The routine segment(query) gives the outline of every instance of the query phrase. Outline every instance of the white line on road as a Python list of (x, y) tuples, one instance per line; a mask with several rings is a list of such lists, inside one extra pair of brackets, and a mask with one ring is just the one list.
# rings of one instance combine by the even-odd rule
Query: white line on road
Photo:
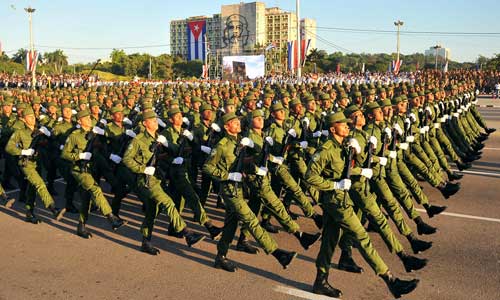
[[(494, 172), (483, 172), (477, 171), (465, 170), (461, 170), (463, 171), (459, 171), (459, 172), (467, 174), (484, 175), (496, 177), (500, 177), (500, 173)], [(453, 171), (457, 171), (459, 170), (455, 170)]]
[(334, 299), (340, 300), (337, 298), (329, 297), (312, 293), (297, 289), (279, 285), (274, 287), (274, 290), (278, 292), (301, 298), (313, 300), (336, 300)]
[[(500, 219), (499, 219), (484, 217), (470, 215), (462, 214), (447, 212), (443, 212), (439, 215), (444, 215), (462, 218), (472, 219), (479, 220), (494, 222), (496, 222), (500, 223)], [(416, 209), (417, 211), (422, 212), (427, 212), (423, 209)]]
[(497, 151), (500, 150), (500, 148), (494, 148), (486, 147), (481, 150), (493, 150)]

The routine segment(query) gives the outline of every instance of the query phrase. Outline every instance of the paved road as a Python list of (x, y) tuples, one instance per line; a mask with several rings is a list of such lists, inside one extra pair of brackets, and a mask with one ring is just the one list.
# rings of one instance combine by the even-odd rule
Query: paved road
[[(77, 222), (76, 215), (68, 215), (60, 222), (53, 222), (46, 210), (38, 210), (45, 222), (38, 225), (25, 224), (23, 209), (18, 202), (11, 211), (0, 207), (0, 299), (246, 299), (331, 299), (309, 293), (315, 274), (314, 262), (319, 244), (306, 251), (302, 250), (296, 239), (285, 233), (274, 235), (281, 247), (298, 251), (299, 257), (287, 270), (283, 270), (273, 258), (264, 254), (252, 255), (231, 251), (228, 256), (239, 264), (240, 270), (232, 274), (214, 269), (212, 265), (217, 245), (208, 239), (193, 248), (187, 248), (182, 240), (166, 236), (167, 221), (165, 216), (159, 216), (153, 241), (162, 251), (159, 256), (153, 257), (139, 252), (140, 236), (138, 229), (142, 220), (139, 202), (132, 195), (125, 201), (123, 215), (129, 222), (128, 226), (116, 232), (111, 231), (105, 219), (99, 215), (93, 214), (88, 222), (95, 238), (85, 241), (74, 234)], [(390, 254), (378, 235), (371, 234), (376, 247), (395, 274), (408, 278), (421, 278), (421, 283), (416, 291), (404, 299), (500, 299), (500, 135), (497, 131), (487, 140), (483, 158), (472, 165), (462, 180), (462, 188), (457, 195), (447, 200), (428, 184), (424, 184), (425, 191), (433, 203), (448, 205), (447, 213), (431, 219), (429, 223), (440, 228), (437, 234), (423, 238), (434, 242), (433, 248), (418, 256), (428, 258), (430, 262), (426, 269), (408, 275), (395, 255)], [(330, 272), (330, 281), (344, 292), (343, 299), (391, 299), (383, 281), (374, 275), (356, 250), (353, 258), (368, 271), (361, 275), (351, 274), (334, 269)], [(500, 108), (480, 108), (490, 126), (500, 128)], [(215, 202), (209, 201), (207, 210), (217, 224), (222, 224), (223, 212), (215, 208)], [(299, 223), (305, 231), (315, 231), (313, 221), (301, 218)], [(191, 212), (185, 212), (190, 227), (205, 233), (201, 227), (191, 222)], [(57, 186), (60, 196), (65, 183), (59, 182)], [(405, 248), (410, 248), (406, 240), (401, 238)], [(338, 260), (339, 252), (335, 252), (333, 263)]]

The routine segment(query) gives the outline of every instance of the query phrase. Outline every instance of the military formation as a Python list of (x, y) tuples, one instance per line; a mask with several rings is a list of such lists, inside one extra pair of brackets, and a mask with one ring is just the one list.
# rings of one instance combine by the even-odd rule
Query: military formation
[[(89, 240), (93, 233), (86, 228), (91, 210), (99, 211), (106, 217), (113, 231), (127, 225), (120, 215), (122, 200), (132, 192), (142, 203), (143, 218), (141, 251), (153, 256), (161, 253), (152, 240), (155, 220), (160, 213), (169, 217), (168, 236), (183, 238), (190, 248), (206, 237), (188, 228), (182, 214), (186, 205), (193, 214), (193, 220), (205, 228), (210, 238), (218, 241), (214, 267), (230, 272), (237, 271), (237, 263), (228, 259), (231, 242), (238, 233), (235, 250), (255, 254), (260, 250), (248, 241), (252, 237), (264, 252), (272, 255), (284, 269), (298, 254), (280, 247), (272, 235), (282, 230), (292, 234), (306, 251), (317, 241), (321, 243), (316, 261), (317, 272), (312, 292), (337, 298), (343, 294), (328, 282), (334, 249), (340, 248), (339, 270), (356, 273), (365, 271), (353, 260), (352, 251), (355, 247), (372, 269), (387, 285), (396, 298), (415, 290), (419, 279), (405, 280), (393, 275), (373, 244), (368, 233), (378, 233), (390, 251), (398, 257), (408, 273), (424, 268), (429, 261), (416, 255), (433, 246), (421, 236), (434, 234), (438, 229), (428, 223), (428, 219), (438, 215), (447, 208), (433, 204), (423, 191), (419, 181), (426, 181), (448, 199), (460, 190), (461, 171), (471, 167), (471, 162), (480, 158), (483, 143), (495, 129), (488, 128), (477, 108), (477, 89), (475, 79), (470, 73), (452, 72), (445, 74), (423, 72), (416, 80), (366, 80), (355, 82), (339, 80), (296, 82), (261, 80), (243, 83), (230, 82), (105, 85), (32, 90), (14, 89), (5, 90), (0, 94), (1, 116), (0, 151), (3, 162), (0, 202), (4, 206), (24, 205), (27, 223), (37, 224), (41, 222), (35, 211), (36, 198), (40, 198), (45, 208), (59, 221), (66, 214), (79, 214), (76, 235)], [(224, 226), (218, 227), (204, 209), (210, 196), (217, 198), (217, 207), (225, 210)], [(54, 182), (61, 177), (66, 181), (62, 207), (56, 208)], [(304, 232), (297, 221), (300, 216), (315, 225), (317, 232)], [(106, 198), (102, 189), (102, 179), (110, 186), (112, 198)], [(18, 186), (18, 199), (9, 197), (4, 189), (10, 190)], [(424, 217), (415, 209), (419, 204), (427, 211)], [(393, 231), (389, 225), (392, 220), (398, 232)]]

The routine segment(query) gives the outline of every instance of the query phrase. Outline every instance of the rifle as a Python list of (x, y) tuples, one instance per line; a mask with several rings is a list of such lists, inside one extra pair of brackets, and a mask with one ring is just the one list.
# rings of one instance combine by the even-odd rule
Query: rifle
[[(92, 153), (94, 144), (98, 136), (99, 135), (95, 133), (91, 130), (87, 133), (86, 134), (85, 138), (87, 141), (87, 143), (85, 147), (83, 152), (88, 152)], [(80, 168), (83, 172), (88, 172), (88, 163), (91, 161), (84, 160), (80, 160), (79, 159), (78, 164)], [(105, 125), (103, 124), (104, 123), (98, 122), (96, 126), (104, 130)]]
[(23, 156), (21, 157), (22, 161), (22, 165), (25, 166), (30, 159), (34, 160), (38, 153), (38, 149), (37, 149), (40, 143), (40, 142), (44, 136), (44, 135), (39, 129), (42, 127), (39, 125), (37, 125), (31, 135), (32, 139), (28, 149), (33, 149), (35, 153), (31, 156)]
[(90, 71), (87, 75), (82, 83), (83, 88), (84, 87), (89, 78), (93, 72), (96, 68), (99, 63), (100, 63), (101, 59), (98, 59), (95, 63)]
[[(368, 153), (367, 159), (366, 162), (366, 168), (371, 168), (371, 164), (372, 164), (371, 160), (372, 160), (374, 154), (375, 148), (373, 144), (369, 142)], [(375, 125), (376, 127), (375, 120), (374, 118), (372, 121), (372, 131), (371, 129), (370, 137), (373, 136)], [(369, 181), (368, 179), (366, 180), (365, 195), (368, 195), (368, 189)]]
[[(150, 159), (146, 165), (146, 167), (154, 167), (156, 168), (157, 161), (159, 156), (162, 144), (156, 141), (151, 144), (150, 149), (153, 154)], [(145, 187), (148, 188), (149, 188), (150, 178), (155, 175), (146, 175), (145, 183)]]
[[(347, 166), (345, 173), (345, 179), (350, 179), (352, 170), (354, 154), (354, 152), (351, 147), (348, 147), (348, 158), (346, 162)], [(351, 132), (350, 133), (350, 138), (353, 138), (354, 134), (355, 125), (357, 121), (357, 116), (356, 116), (353, 121), (350, 127)], [(345, 204), (347, 193), (348, 192), (344, 191), (344, 198), (343, 200), (344, 204)]]
[[(243, 165), (243, 159), (245, 155), (245, 146), (240, 145), (238, 146), (237, 147), (235, 153), (234, 153), (236, 157), (236, 164), (233, 164), (233, 168), (231, 168), (232, 172), (236, 172), (240, 173), (242, 169)], [(239, 182), (235, 182), (234, 185), (234, 196), (237, 197), (238, 195), (238, 186)]]

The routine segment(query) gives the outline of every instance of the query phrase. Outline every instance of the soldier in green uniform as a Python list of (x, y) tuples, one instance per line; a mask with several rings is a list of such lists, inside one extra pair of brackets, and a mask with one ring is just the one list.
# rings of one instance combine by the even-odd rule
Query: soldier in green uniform
[(240, 121), (235, 113), (230, 113), (223, 116), (224, 127), (226, 134), (217, 144), (206, 163), (203, 170), (213, 178), (221, 183), (221, 194), (224, 200), (226, 206), (224, 227), (222, 236), (217, 245), (217, 254), (214, 266), (233, 273), (237, 268), (235, 264), (228, 260), (226, 256), (238, 226), (238, 222), (242, 223), (243, 228), (247, 229), (267, 254), (272, 254), (285, 269), (296, 256), (297, 252), (290, 252), (279, 248), (275, 240), (261, 227), (255, 214), (251, 211), (243, 197), (242, 180), (243, 176), (241, 166), (239, 153), (244, 152), (244, 148), (251, 146), (251, 141), (247, 138), (242, 139), (239, 135), (241, 131)]
[(160, 251), (151, 244), (152, 233), (155, 219), (158, 213), (159, 204), (163, 205), (172, 225), (173, 230), (186, 240), (187, 245), (191, 246), (203, 240), (204, 236), (188, 230), (186, 225), (176, 208), (174, 202), (165, 192), (162, 187), (161, 181), (157, 176), (156, 164), (151, 163), (158, 159), (158, 149), (167, 145), (166, 137), (157, 134), (158, 126), (157, 115), (150, 110), (142, 113), (142, 122), (144, 127), (144, 131), (138, 134), (131, 141), (123, 157), (123, 163), (136, 175), (137, 185), (137, 193), (140, 200), (144, 203), (145, 209), (145, 215), (144, 220), (141, 226), (141, 231), (143, 238), (141, 251), (153, 255), (157, 255)]
[(90, 208), (91, 199), (100, 210), (102, 214), (106, 216), (114, 231), (126, 223), (112, 214), (112, 210), (99, 185), (94, 179), (91, 173), (92, 166), (94, 162), (91, 160), (92, 154), (89, 144), (93, 143), (95, 134), (104, 134), (96, 127), (92, 128), (92, 123), (89, 110), (82, 110), (77, 113), (76, 117), (80, 128), (73, 131), (68, 137), (64, 145), (61, 156), (64, 159), (72, 163), (72, 174), (78, 184), (81, 191), (81, 201), (79, 222), (77, 228), (77, 235), (87, 239), (93, 235), (87, 230), (85, 225), (87, 221)]
[(41, 222), (34, 213), (36, 194), (40, 197), (46, 208), (50, 209), (56, 220), (60, 220), (63, 216), (65, 212), (65, 208), (61, 209), (56, 208), (54, 200), (48, 191), (44, 181), (37, 170), (38, 166), (38, 153), (37, 151), (39, 138), (41, 135), (50, 136), (50, 132), (47, 128), (43, 127), (36, 129), (36, 119), (33, 111), (30, 107), (23, 110), (22, 119), (23, 125), (13, 133), (8, 142), (5, 149), (7, 153), (18, 158), (18, 163), (20, 168), (28, 183), (26, 194), (26, 221), (35, 224)]
[[(323, 237), (316, 263), (317, 273), (313, 288), (314, 293), (326, 295), (332, 297), (338, 297), (342, 294), (340, 290), (333, 288), (328, 282), (328, 275), (334, 250), (337, 244), (341, 230), (352, 235), (356, 242), (358, 249), (377, 275), (383, 278), (392, 294), (397, 298), (414, 290), (418, 283), (417, 279), (408, 281), (395, 278), (374, 248), (368, 235), (353, 210), (353, 203), (348, 194), (352, 182), (348, 177), (346, 164), (347, 154), (343, 144), (344, 140), (349, 134), (348, 119), (340, 112), (328, 116), (326, 122), (330, 132), (330, 137), (317, 151), (308, 167), (307, 181), (321, 191), (321, 201), (324, 213)], [(361, 174), (361, 168), (353, 168), (352, 174)]]

